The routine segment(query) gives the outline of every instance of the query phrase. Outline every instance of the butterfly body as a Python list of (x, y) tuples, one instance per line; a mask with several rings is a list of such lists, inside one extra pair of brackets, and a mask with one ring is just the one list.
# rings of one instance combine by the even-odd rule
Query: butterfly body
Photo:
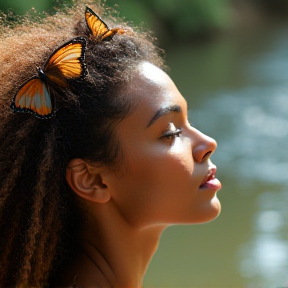
[(46, 82), (47, 78), (47, 77), (43, 70), (39, 67), (36, 68), (40, 79), (44, 82)]
[(43, 68), (36, 67), (38, 75), (33, 77), (23, 84), (15, 95), (10, 106), (14, 112), (33, 113), (36, 117), (45, 119), (50, 118), (53, 114), (54, 99), (52, 97), (52, 91), (59, 89), (57, 87), (64, 88), (69, 87), (69, 80), (74, 79), (81, 79), (85, 77), (86, 73), (86, 68), (84, 56), (86, 44), (86, 40), (81, 37), (77, 37), (66, 43), (54, 51), (46, 63)]

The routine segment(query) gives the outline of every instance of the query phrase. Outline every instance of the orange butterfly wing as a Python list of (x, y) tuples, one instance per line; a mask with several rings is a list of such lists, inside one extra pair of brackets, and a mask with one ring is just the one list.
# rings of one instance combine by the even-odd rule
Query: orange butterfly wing
[(101, 40), (101, 41), (110, 36), (112, 36), (117, 33), (122, 34), (124, 33), (124, 30), (120, 28), (115, 28), (110, 30), (107, 25), (93, 10), (88, 7), (86, 7), (85, 16), (86, 22), (91, 32), (97, 39)]
[(44, 74), (47, 76), (48, 80), (57, 84), (64, 87), (67, 86), (67, 79), (78, 78), (84, 78), (86, 75), (86, 68), (84, 56), (86, 45), (86, 40), (81, 37), (77, 37), (70, 41), (71, 42), (66, 43), (56, 50), (47, 62), (43, 70)]
[(48, 118), (52, 113), (52, 101), (49, 86), (55, 84), (64, 87), (68, 85), (67, 80), (70, 79), (84, 78), (86, 74), (86, 67), (84, 58), (86, 45), (86, 40), (81, 37), (77, 37), (58, 48), (48, 60), (43, 69), (37, 68), (38, 72), (38, 77), (34, 77), (22, 85), (14, 97), (10, 107), (16, 112), (23, 112), (32, 113), (41, 118)]
[(11, 104), (12, 109), (17, 112), (26, 112), (38, 115), (41, 118), (48, 118), (52, 111), (52, 106), (51, 99), (49, 93), (45, 84), (41, 79), (34, 77), (26, 82), (19, 90), (15, 96)]

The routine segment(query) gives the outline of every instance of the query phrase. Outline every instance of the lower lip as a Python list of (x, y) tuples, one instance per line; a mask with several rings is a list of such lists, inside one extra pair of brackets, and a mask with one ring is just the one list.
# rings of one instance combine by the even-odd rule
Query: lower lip
[(208, 181), (204, 184), (200, 186), (200, 189), (211, 189), (216, 190), (216, 191), (221, 189), (222, 186), (220, 181), (216, 178), (215, 178), (213, 179), (212, 179)]

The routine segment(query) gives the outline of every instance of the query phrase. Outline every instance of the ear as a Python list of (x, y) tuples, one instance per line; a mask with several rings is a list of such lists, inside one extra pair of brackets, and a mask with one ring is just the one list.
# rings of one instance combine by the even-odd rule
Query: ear
[(101, 166), (102, 167), (93, 166), (82, 159), (72, 159), (68, 164), (66, 170), (66, 179), (68, 184), (75, 193), (79, 196), (85, 199), (93, 202), (102, 203), (107, 203), (111, 197), (108, 186), (105, 180), (105, 168)]

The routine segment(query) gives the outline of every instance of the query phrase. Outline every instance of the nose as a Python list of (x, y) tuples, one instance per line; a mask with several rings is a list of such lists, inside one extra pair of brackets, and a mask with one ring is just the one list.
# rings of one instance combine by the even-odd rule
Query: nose
[(217, 146), (217, 142), (212, 138), (204, 134), (198, 130), (194, 128), (192, 128), (194, 131), (192, 139), (193, 143), (192, 144), (192, 152), (194, 160), (198, 163), (200, 163), (206, 159), (208, 159), (210, 156), (215, 150)]

